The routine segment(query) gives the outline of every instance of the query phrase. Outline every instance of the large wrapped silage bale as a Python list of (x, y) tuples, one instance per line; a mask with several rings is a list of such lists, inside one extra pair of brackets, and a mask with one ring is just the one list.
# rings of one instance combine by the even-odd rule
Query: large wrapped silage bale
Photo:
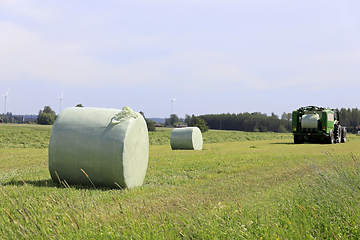
[(49, 146), (49, 170), (52, 179), (56, 182), (64, 180), (70, 184), (78, 184), (115, 187), (119, 185), (123, 188), (130, 188), (142, 185), (147, 169), (149, 153), (149, 142), (147, 126), (143, 117), (126, 106), (122, 110), (114, 109), (92, 108), (73, 107), (63, 110), (57, 117), (52, 129)]
[(197, 127), (186, 127), (184, 128), (177, 128), (172, 130), (170, 137), (170, 141), (171, 147), (173, 150), (178, 149), (199, 150), (201, 150), (203, 145), (203, 141), (202, 134), (199, 128)]

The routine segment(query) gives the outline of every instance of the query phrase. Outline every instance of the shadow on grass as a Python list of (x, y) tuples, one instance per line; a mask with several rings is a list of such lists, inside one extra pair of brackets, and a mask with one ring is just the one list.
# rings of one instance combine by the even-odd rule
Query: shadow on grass
[(65, 186), (65, 185), (54, 182), (50, 177), (49, 179), (39, 180), (34, 181), (28, 180), (27, 181), (21, 180), (10, 180), (6, 182), (2, 183), (0, 183), (0, 185), (5, 186), (10, 186), (8, 185), (17, 186), (22, 186), (31, 185), (35, 187), (39, 187), (58, 188), (64, 188), (79, 189), (98, 190), (102, 191), (117, 190), (123, 190), (125, 189), (107, 187), (101, 186), (95, 188), (91, 185), (71, 185)]
[(283, 145), (294, 145), (294, 143), (292, 142), (276, 142), (274, 143), (268, 143), (270, 144)]
[(330, 145), (332, 144), (328, 144), (320, 142), (306, 142), (298, 144), (294, 144), (293, 142), (276, 142), (274, 143), (269, 143), (269, 144), (284, 145), (306, 145), (310, 144), (325, 145)]

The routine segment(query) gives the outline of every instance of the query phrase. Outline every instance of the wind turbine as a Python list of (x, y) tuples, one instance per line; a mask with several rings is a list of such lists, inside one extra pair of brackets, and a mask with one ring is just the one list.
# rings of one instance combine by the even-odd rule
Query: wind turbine
[(174, 103), (174, 101), (177, 99), (175, 98), (173, 99), (171, 99), (172, 105), (171, 111), (171, 115), (173, 115)]
[(5, 110), (4, 114), (7, 114), (7, 108), (6, 107), (7, 101), (10, 102), (8, 97), (9, 89), (8, 90), (6, 94), (2, 94), (5, 98)]
[(62, 105), (63, 91), (62, 94), (60, 97), (58, 97), (60, 100), (60, 109), (59, 114), (62, 110)]

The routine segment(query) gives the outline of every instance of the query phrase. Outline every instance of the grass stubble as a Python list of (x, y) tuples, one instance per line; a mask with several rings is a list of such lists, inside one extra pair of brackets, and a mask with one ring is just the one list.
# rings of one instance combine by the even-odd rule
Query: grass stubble
[[(172, 151), (168, 143), (169, 129), (150, 134), (150, 156), (148, 169), (143, 186), (136, 188), (123, 190), (79, 185), (69, 186), (64, 178), (61, 184), (56, 184), (50, 179), (47, 164), (47, 148), (31, 142), (31, 137), (23, 139), (31, 148), (22, 146), (14, 148), (18, 143), (9, 141), (4, 143), (0, 149), (0, 236), (4, 239), (20, 239), (24, 238), (49, 239), (213, 239), (359, 239), (359, 224), (360, 214), (357, 202), (359, 198), (359, 137), (349, 134), (348, 143), (332, 145), (310, 144), (293, 145), (290, 134), (258, 133), (247, 133), (227, 131), (214, 131), (204, 134), (204, 147), (202, 151)], [(44, 131), (44, 137), (49, 136), (49, 129), (45, 130), (38, 127), (36, 131)], [(18, 131), (12, 127), (9, 131), (4, 128), (2, 134), (6, 135), (10, 131)], [(35, 131), (31, 128), (20, 131)], [(231, 141), (225, 141), (231, 135)]]

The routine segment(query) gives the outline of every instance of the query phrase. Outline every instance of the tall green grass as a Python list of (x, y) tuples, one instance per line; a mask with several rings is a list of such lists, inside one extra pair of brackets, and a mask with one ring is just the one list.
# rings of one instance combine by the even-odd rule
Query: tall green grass
[(301, 167), (301, 171), (306, 172), (302, 181), (294, 185), (290, 191), (288, 196), (282, 196), (274, 199), (277, 205), (273, 205), (269, 204), (268, 208), (259, 211), (249, 208), (244, 211), (245, 218), (248, 222), (245, 225), (247, 232), (246, 236), (250, 238), (275, 239), (360, 239), (360, 208), (358, 202), (360, 195), (360, 166), (360, 162), (352, 153), (345, 157), (334, 154), (326, 153), (329, 159), (321, 163), (312, 159), (308, 161), (308, 166)]
[[(315, 144), (293, 145), (291, 136), (287, 139), (276, 138), (264, 140), (233, 140), (215, 143), (205, 143), (202, 151), (172, 151), (168, 144), (151, 145), (148, 169), (143, 186), (133, 189), (112, 189), (88, 186), (68, 186), (65, 182), (60, 185), (53, 182), (50, 178), (47, 166), (47, 148), (0, 148), (0, 237), (6, 239), (182, 239), (358, 239), (359, 207), (355, 202), (358, 198), (359, 170), (358, 158), (360, 154), (359, 137), (350, 135), (348, 143), (331, 145)], [(216, 139), (224, 139), (221, 135), (228, 132), (212, 131)], [(160, 136), (165, 133), (158, 131), (152, 135), (150, 139)], [(255, 138), (259, 135), (250, 136)]]
[(0, 124), (0, 148), (47, 148), (48, 146), (52, 126), (48, 126), (29, 124)]
[(297, 191), (292, 203), (288, 203), (283, 220), (293, 222), (292, 229), (297, 229), (299, 233), (302, 230), (307, 232), (307, 236), (319, 239), (360, 239), (360, 210), (359, 206), (360, 192), (360, 162), (358, 158), (352, 154), (345, 157), (334, 154), (327, 153), (328, 159), (325, 165), (320, 164), (313, 159), (309, 161), (309, 165), (314, 175), (299, 185), (299, 190)]

